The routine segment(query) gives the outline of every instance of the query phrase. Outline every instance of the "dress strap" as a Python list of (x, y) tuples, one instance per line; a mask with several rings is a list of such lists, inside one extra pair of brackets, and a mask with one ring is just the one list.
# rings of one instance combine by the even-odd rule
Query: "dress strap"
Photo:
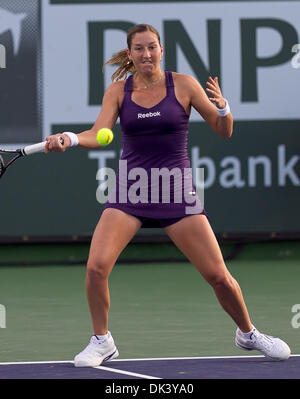
[(168, 70), (165, 71), (166, 81), (166, 87), (174, 87), (174, 83), (173, 79), (172, 72)]
[(166, 78), (166, 82), (167, 96), (170, 97), (175, 97), (174, 83), (173, 79), (172, 72), (168, 70), (166, 70), (165, 73)]
[(133, 91), (133, 75), (130, 75), (126, 80), (125, 84), (124, 89), (125, 92), (129, 92)]

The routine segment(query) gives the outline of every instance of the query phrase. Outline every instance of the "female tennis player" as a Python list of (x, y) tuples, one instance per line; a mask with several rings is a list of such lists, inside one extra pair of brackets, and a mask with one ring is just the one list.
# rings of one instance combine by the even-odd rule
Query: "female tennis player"
[[(158, 31), (150, 25), (142, 24), (134, 27), (127, 34), (127, 50), (122, 50), (106, 63), (120, 66), (112, 76), (113, 82), (104, 94), (101, 112), (92, 128), (77, 135), (69, 132), (64, 132), (65, 142), (63, 146), (58, 143), (58, 134), (47, 137), (46, 151), (65, 151), (69, 146), (79, 145), (85, 148), (100, 148), (96, 138), (97, 131), (104, 127), (112, 129), (119, 116), (123, 135), (123, 150), (121, 160), (126, 162), (128, 173), (135, 168), (143, 168), (149, 177), (153, 168), (175, 169), (182, 172), (190, 167), (187, 151), (187, 140), (189, 116), (193, 106), (213, 130), (223, 138), (230, 138), (233, 130), (233, 119), (227, 100), (222, 96), (217, 77), (208, 79), (206, 90), (191, 76), (162, 70), (160, 65), (163, 54), (163, 49)], [(116, 191), (113, 193), (115, 200), (108, 199), (92, 238), (86, 274), (86, 289), (94, 333), (87, 347), (74, 358), (75, 367), (93, 367), (118, 356), (118, 351), (108, 327), (108, 315), (110, 304), (108, 280), (111, 271), (120, 254), (141, 227), (163, 227), (170, 238), (185, 255), (212, 287), (221, 305), (237, 325), (235, 344), (240, 348), (248, 350), (258, 350), (267, 357), (276, 360), (284, 360), (290, 357), (290, 347), (280, 339), (260, 333), (251, 322), (239, 285), (226, 268), (219, 246), (199, 199), (193, 189), (192, 179), (190, 175), (183, 176), (169, 186), (174, 201), (164, 202), (163, 195), (159, 194), (159, 201), (123, 201), (119, 198), (121, 189), (129, 193), (132, 182), (119, 167)], [(189, 188), (181, 202), (176, 202), (173, 197), (179, 193), (183, 194), (182, 178)], [(146, 191), (140, 190), (147, 194), (152, 190), (149, 186)], [(163, 188), (159, 184), (156, 189)]]

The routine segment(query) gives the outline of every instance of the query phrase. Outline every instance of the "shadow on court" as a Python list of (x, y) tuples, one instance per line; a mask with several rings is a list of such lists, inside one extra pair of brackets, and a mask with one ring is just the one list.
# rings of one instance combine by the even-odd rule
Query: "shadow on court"
[(300, 355), (293, 355), (286, 361), (277, 362), (269, 360), (262, 356), (257, 356), (210, 358), (191, 358), (157, 359), (123, 360), (114, 360), (106, 363), (96, 368), (75, 368), (72, 361), (56, 362), (0, 363), (0, 379), (300, 379)]

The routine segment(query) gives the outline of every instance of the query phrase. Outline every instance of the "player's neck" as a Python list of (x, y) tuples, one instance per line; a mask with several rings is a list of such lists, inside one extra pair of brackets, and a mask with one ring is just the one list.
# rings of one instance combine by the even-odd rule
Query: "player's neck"
[(163, 73), (162, 70), (159, 70), (158, 73), (154, 74), (151, 76), (146, 76), (142, 75), (138, 72), (136, 73), (134, 78), (135, 82), (135, 90), (150, 89), (155, 86), (156, 86), (161, 82), (163, 77)]

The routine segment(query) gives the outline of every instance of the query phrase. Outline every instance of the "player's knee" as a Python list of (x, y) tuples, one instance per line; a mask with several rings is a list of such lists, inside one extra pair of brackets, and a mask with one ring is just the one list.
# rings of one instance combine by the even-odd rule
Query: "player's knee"
[(108, 259), (102, 258), (98, 258), (100, 259), (89, 259), (87, 263), (87, 274), (92, 277), (96, 277), (99, 279), (104, 280), (108, 279), (111, 270), (113, 266), (112, 262)]
[(233, 280), (231, 276), (228, 272), (224, 271), (219, 271), (221, 272), (216, 272), (210, 276), (209, 277), (208, 281), (210, 285), (214, 288), (222, 287), (231, 289), (233, 286)]

